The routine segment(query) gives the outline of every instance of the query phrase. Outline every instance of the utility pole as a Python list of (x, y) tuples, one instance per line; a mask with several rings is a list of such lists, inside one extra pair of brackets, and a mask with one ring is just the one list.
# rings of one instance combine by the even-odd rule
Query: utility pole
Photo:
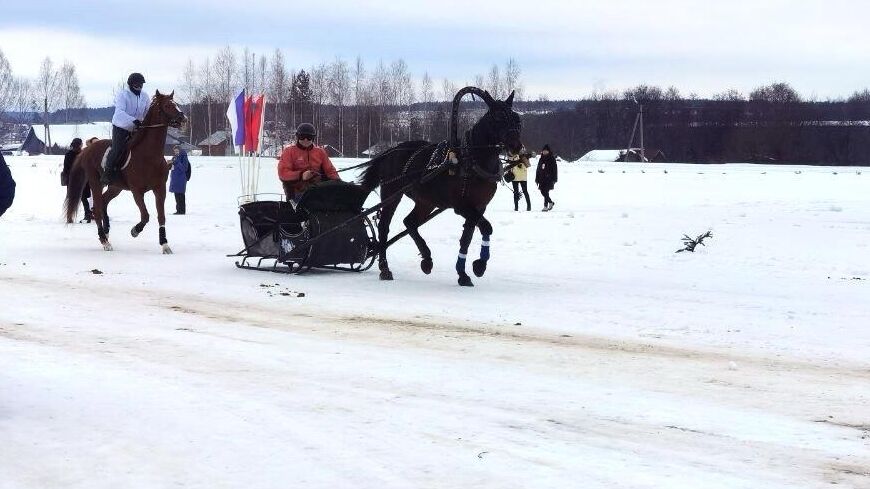
[(641, 162), (645, 161), (644, 150), (643, 116), (643, 105), (638, 103), (636, 99), (633, 99), (638, 108), (638, 113), (637, 113), (629, 142), (625, 152), (623, 162), (626, 162), (634, 141), (635, 133), (636, 135), (639, 126), (640, 129), (640, 138), (639, 136)]
[(51, 138), (49, 124), (48, 116), (48, 112), (47, 97), (44, 97), (44, 140), (46, 147), (45, 154), (51, 154), (51, 145), (52, 147)]

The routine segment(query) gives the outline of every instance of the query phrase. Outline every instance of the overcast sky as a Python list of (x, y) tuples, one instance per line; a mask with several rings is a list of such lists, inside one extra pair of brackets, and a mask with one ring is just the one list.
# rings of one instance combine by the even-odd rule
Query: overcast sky
[(685, 96), (692, 91), (703, 97), (734, 88), (746, 93), (754, 87), (776, 81), (789, 81), (804, 97), (844, 97), (870, 84), (870, 2), (855, 0), (731, 0), (727, 1), (641, 0), (576, 1), (566, 0), (437, 0), (327, 0), (303, 2), (288, 0), (248, 0), (228, 3), (220, 0), (70, 1), (25, 0), (5, 2), (0, 17), (0, 48), (9, 60), (15, 75), (35, 77), (42, 59), (49, 55), (57, 64), (70, 59), (77, 67), (83, 92), (90, 107), (109, 105), (113, 88), (133, 70), (145, 73), (147, 91), (177, 89), (183, 68), (189, 57), (198, 64), (228, 44), (240, 52), (246, 47), (259, 54), (270, 54), (278, 47), (284, 52), (288, 67), (305, 68), (340, 57), (350, 62), (359, 54), (370, 69), (381, 59), (388, 63), (402, 57), (418, 80), (426, 70), (437, 82), (446, 77), (458, 84), (470, 82), (496, 62), (501, 66), (512, 56), (520, 64), (527, 99), (544, 94), (551, 99), (578, 98), (600, 90), (619, 90), (642, 83), (677, 86)]

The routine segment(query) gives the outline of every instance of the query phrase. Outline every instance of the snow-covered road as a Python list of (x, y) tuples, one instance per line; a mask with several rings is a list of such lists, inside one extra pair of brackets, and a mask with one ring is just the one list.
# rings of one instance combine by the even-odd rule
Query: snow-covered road
[[(734, 166), (562, 166), (554, 213), (513, 213), (510, 194), (500, 189), (489, 213), (495, 227), (493, 263), (474, 289), (457, 288), (452, 265), (460, 224), (455, 216), (439, 218), (423, 233), (432, 246), (437, 270), (423, 277), (411, 241), (397, 246), (392, 258), (396, 282), (379, 282), (375, 271), (359, 274), (319, 272), (297, 278), (239, 270), (223, 255), (239, 249), (232, 160), (195, 158), (188, 216), (170, 216), (169, 236), (176, 255), (160, 256), (153, 222), (136, 241), (126, 231), (138, 219), (129, 195), (118, 200), (113, 253), (102, 252), (92, 226), (60, 224), (54, 159), (11, 159), (20, 192), (14, 207), (0, 221), (0, 488), (150, 488), (423, 487), (562, 488), (566, 487), (769, 488), (870, 487), (870, 310), (866, 254), (870, 233), (870, 183), (855, 171)], [(697, 254), (673, 254), (682, 233), (714, 229), (714, 239)]]

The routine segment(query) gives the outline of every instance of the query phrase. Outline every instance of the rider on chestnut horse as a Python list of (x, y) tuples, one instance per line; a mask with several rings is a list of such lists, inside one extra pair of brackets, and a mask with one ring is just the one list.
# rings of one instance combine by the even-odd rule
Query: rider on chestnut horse
[(112, 119), (112, 138), (111, 149), (106, 159), (106, 166), (101, 178), (101, 183), (108, 185), (118, 179), (121, 164), (120, 159), (125, 155), (129, 137), (140, 126), (151, 103), (151, 97), (141, 91), (145, 82), (144, 76), (139, 73), (131, 73), (127, 80), (127, 89), (121, 90), (116, 95), (114, 105), (115, 109)]

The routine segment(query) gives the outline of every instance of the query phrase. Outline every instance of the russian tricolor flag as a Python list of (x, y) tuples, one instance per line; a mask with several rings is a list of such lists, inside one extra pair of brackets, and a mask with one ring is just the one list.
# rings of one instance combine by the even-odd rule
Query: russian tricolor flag
[(234, 97), (231, 101), (226, 114), (230, 123), (233, 136), (234, 145), (241, 146), (245, 144), (246, 136), (245, 105), (245, 90), (243, 87)]
[(263, 94), (258, 95), (254, 95), (248, 98), (245, 103), (246, 124), (245, 135), (245, 146), (248, 151), (256, 152), (259, 148), (259, 143), (263, 125), (265, 99)]

